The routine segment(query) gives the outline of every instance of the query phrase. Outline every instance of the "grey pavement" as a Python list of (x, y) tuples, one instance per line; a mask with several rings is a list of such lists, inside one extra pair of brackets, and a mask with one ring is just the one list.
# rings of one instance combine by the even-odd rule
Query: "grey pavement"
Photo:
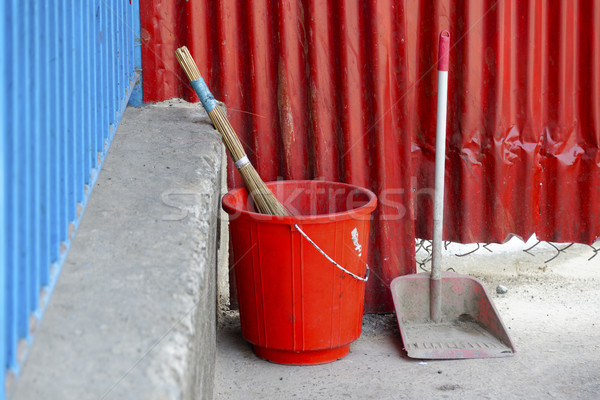
[[(261, 360), (253, 353), (251, 345), (242, 338), (237, 312), (229, 311), (221, 315), (218, 333), (215, 398), (231, 400), (266, 399), (491, 399), (598, 399), (600, 391), (600, 371), (597, 366), (600, 355), (600, 256), (587, 260), (595, 254), (589, 246), (575, 244), (551, 262), (544, 262), (557, 254), (549, 244), (540, 244), (529, 254), (522, 252), (534, 242), (507, 250), (498, 244), (489, 246), (493, 254), (484, 249), (465, 257), (455, 257), (474, 249), (475, 245), (450, 245), (443, 265), (460, 273), (475, 276), (481, 280), (495, 304), (516, 348), (515, 356), (504, 358), (456, 360), (415, 360), (405, 356), (395, 314), (364, 315), (362, 336), (352, 345), (350, 354), (340, 360), (328, 364), (309, 366), (285, 366)], [(507, 293), (497, 294), (498, 284), (507, 287)]]

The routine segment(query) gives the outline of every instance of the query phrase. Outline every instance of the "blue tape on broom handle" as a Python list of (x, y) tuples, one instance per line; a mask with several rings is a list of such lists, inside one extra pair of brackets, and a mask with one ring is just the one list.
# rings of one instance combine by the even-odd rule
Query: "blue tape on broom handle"
[(208, 88), (202, 77), (197, 80), (191, 81), (190, 83), (192, 87), (195, 91), (200, 99), (207, 113), (211, 112), (215, 107), (217, 103), (214, 97)]

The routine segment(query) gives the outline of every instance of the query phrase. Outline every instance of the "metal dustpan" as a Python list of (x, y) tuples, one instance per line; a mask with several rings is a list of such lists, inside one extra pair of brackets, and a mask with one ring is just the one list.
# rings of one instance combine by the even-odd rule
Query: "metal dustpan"
[(445, 147), (446, 107), (447, 96), (449, 33), (444, 30), (440, 35), (438, 70), (438, 106), (437, 115), (434, 205), (433, 248), (431, 273), (412, 274), (395, 278), (390, 285), (404, 347), (409, 357), (424, 359), (452, 359), (502, 357), (511, 356), (515, 350), (510, 338), (493, 304), (481, 283), (476, 278), (448, 272), (441, 273)]
[(481, 283), (473, 277), (452, 273), (444, 272), (438, 284), (441, 288), (441, 308), (436, 322), (431, 316), (430, 307), (430, 291), (435, 284), (429, 273), (415, 274), (395, 278), (390, 285), (403, 344), (408, 356), (412, 358), (427, 359), (453, 359), (502, 357), (511, 356), (515, 350), (510, 338), (494, 306)]

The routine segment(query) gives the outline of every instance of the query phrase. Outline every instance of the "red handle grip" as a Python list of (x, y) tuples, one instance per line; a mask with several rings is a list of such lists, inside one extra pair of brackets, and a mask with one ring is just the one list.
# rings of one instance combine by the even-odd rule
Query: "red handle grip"
[(440, 34), (439, 39), (438, 67), (438, 71), (448, 71), (449, 67), (449, 60), (450, 38), (450, 34), (447, 30), (443, 30)]

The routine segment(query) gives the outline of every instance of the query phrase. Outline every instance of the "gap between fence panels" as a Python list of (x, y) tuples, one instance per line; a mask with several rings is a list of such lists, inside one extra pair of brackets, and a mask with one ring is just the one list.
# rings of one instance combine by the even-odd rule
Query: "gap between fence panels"
[[(538, 268), (542, 271), (564, 264), (587, 264), (596, 265), (600, 257), (596, 257), (600, 251), (600, 239), (593, 244), (565, 243), (557, 243), (538, 240), (535, 234), (525, 242), (516, 236), (504, 243), (476, 243), (464, 244), (448, 241), (444, 242), (443, 251), (447, 256), (445, 270), (455, 271), (475, 263), (480, 263), (482, 268), (492, 268), (500, 266), (507, 271), (527, 263), (539, 264)], [(432, 251), (431, 240), (416, 238), (415, 243), (416, 264), (420, 271), (429, 271), (431, 263)]]

